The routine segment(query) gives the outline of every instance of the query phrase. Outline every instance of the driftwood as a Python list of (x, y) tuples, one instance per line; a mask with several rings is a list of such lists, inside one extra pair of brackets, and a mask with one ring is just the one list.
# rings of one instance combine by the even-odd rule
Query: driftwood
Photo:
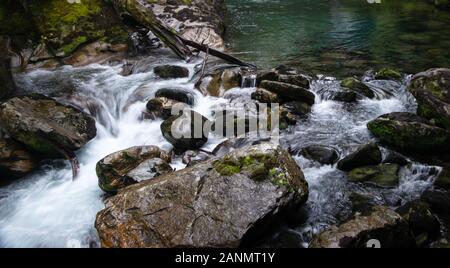
[(256, 66), (242, 61), (235, 57), (215, 49), (209, 47), (209, 46), (190, 40), (188, 40), (182, 37), (174, 30), (165, 25), (157, 19), (147, 1), (143, 0), (111, 0), (115, 8), (121, 16), (128, 16), (133, 18), (137, 22), (151, 31), (168, 47), (183, 60), (189, 60), (192, 56), (192, 51), (188, 48), (191, 47), (208, 54), (222, 59), (230, 63), (254, 69), (256, 69)]
[(215, 49), (209, 47), (209, 46), (193, 41), (185, 39), (179, 36), (177, 37), (186, 45), (213, 56), (217, 57), (226, 61), (232, 64), (235, 64), (241, 66), (248, 67), (254, 69), (258, 68), (255, 65), (241, 61), (241, 60), (235, 57)]

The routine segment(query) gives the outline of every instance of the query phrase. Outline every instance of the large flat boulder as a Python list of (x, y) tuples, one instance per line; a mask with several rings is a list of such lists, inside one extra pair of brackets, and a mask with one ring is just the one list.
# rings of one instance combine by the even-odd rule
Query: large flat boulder
[(306, 201), (308, 194), (308, 187), (301, 169), (287, 152), (276, 145), (269, 143), (264, 143), (231, 152), (220, 158), (210, 159), (188, 168), (165, 175), (125, 188), (115, 196), (107, 200), (105, 209), (98, 213), (95, 224), (103, 247), (238, 247), (250, 242), (278, 221), (287, 212), (298, 207)]
[(59, 156), (60, 149), (74, 151), (79, 149), (96, 136), (96, 131), (95, 120), (84, 112), (80, 111), (73, 107), (61, 104), (50, 98), (40, 95), (35, 94), (11, 98), (0, 105), (0, 127), (4, 130), (14, 139), (24, 144), (34, 151), (51, 157), (55, 156)]

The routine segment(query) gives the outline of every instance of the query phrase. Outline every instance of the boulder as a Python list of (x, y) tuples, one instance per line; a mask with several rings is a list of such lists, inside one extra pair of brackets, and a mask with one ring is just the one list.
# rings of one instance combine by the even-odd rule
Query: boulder
[(435, 124), (450, 130), (450, 69), (433, 69), (414, 75), (408, 88), (408, 89), (415, 97), (418, 103), (418, 114), (423, 117), (430, 120)]
[(39, 162), (38, 158), (28, 151), (20, 144), (10, 139), (0, 139), (0, 181), (5, 181), (22, 177), (26, 175), (32, 171), (37, 167)]
[(297, 101), (301, 101), (306, 103), (309, 105), (313, 105), (315, 102), (315, 95), (311, 92), (304, 88), (294, 85), (286, 83), (264, 80), (260, 82), (260, 87), (265, 89), (278, 95), (281, 102)]
[(310, 88), (310, 84), (309, 80), (306, 76), (301, 74), (296, 70), (286, 66), (282, 65), (273, 69), (261, 71), (257, 74), (257, 85), (260, 85), (261, 81), (266, 80), (286, 83), (294, 85), (308, 89)]
[(199, 80), (196, 84), (196, 88), (204, 95), (208, 95), (218, 97), (222, 97), (226, 91), (231, 89), (241, 87), (242, 81), (242, 72), (241, 68), (224, 68), (220, 66), (218, 68), (206, 72)]
[(333, 93), (330, 99), (336, 101), (351, 103), (356, 102), (358, 98), (357, 98), (358, 96), (356, 92), (349, 90), (344, 90), (340, 91), (334, 92)]
[(12, 98), (0, 105), (0, 127), (4, 130), (14, 139), (22, 143), (34, 151), (38, 152), (50, 157), (60, 156), (60, 150), (76, 151), (96, 136), (96, 131), (95, 120), (91, 117), (83, 112), (78, 110), (74, 107), (61, 104), (50, 98), (40, 95), (35, 94), (16, 97)]
[(324, 146), (316, 145), (312, 145), (301, 149), (300, 154), (304, 157), (308, 159), (313, 160), (320, 163), (324, 165), (331, 165), (337, 162), (339, 156), (337, 152), (337, 151), (332, 148)]
[(173, 65), (162, 65), (154, 67), (154, 74), (161, 78), (166, 79), (185, 78), (189, 77), (189, 70), (186, 68), (181, 66)]
[(375, 143), (372, 143), (359, 147), (355, 152), (350, 154), (339, 161), (337, 166), (339, 170), (348, 171), (360, 167), (372, 165), (377, 165), (381, 163), (382, 159), (382, 155), (379, 147)]
[(431, 190), (426, 190), (422, 195), (420, 200), (426, 203), (431, 207), (432, 211), (438, 214), (439, 215), (441, 214), (446, 216), (450, 216), (450, 192), (445, 190), (435, 190), (429, 189)]
[(71, 4), (65, 1), (55, 0), (48, 0), (44, 1), (22, 1), (32, 20), (42, 38), (49, 47), (52, 55), (59, 57), (65, 57), (70, 55), (83, 45), (100, 40), (113, 45), (120, 44), (128, 44), (130, 41), (129, 35), (125, 29), (121, 20), (111, 5), (101, 0), (86, 0)]
[(437, 188), (441, 189), (450, 190), (450, 167), (444, 167), (442, 171), (441, 171), (439, 175), (436, 179), (434, 183), (434, 186)]
[(361, 182), (371, 184), (382, 187), (396, 187), (399, 182), (399, 178), (398, 174), (400, 167), (396, 164), (383, 164), (376, 166), (368, 166), (364, 167), (356, 168), (352, 170), (348, 173), (348, 180), (354, 182)]
[(153, 99), (152, 99), (148, 102), (146, 106), (147, 110), (147, 113), (151, 119), (161, 118), (165, 120), (171, 117), (172, 115), (173, 109), (175, 105), (179, 105), (177, 110), (182, 109), (187, 107), (181, 102), (163, 97), (158, 97)]
[(279, 103), (279, 99), (278, 95), (265, 89), (261, 88), (257, 88), (256, 91), (251, 94), (251, 98), (258, 101), (262, 103), (268, 103), (266, 104), (273, 103)]
[(380, 80), (397, 80), (402, 78), (402, 74), (398, 71), (394, 69), (388, 68), (383, 68), (378, 71), (377, 71), (375, 75), (375, 79)]
[(102, 247), (148, 247), (152, 248), (169, 247), (235, 247), (244, 246), (258, 238), (281, 220), (283, 216), (305, 202), (308, 195), (308, 187), (301, 170), (289, 154), (274, 144), (265, 143), (232, 152), (221, 158), (211, 159), (188, 168), (131, 186), (123, 190), (113, 197), (107, 200), (105, 208), (97, 214), (95, 225), (98, 232)]
[(206, 143), (208, 139), (210, 128), (210, 123), (207, 118), (194, 111), (188, 110), (184, 110), (181, 114), (172, 116), (161, 124), (161, 130), (164, 137), (167, 141), (173, 145), (176, 150), (181, 151), (193, 150), (201, 148)]
[(388, 151), (385, 156), (382, 162), (384, 163), (397, 164), (401, 166), (405, 166), (409, 164), (409, 162), (406, 157), (394, 151)]
[(287, 102), (285, 103), (281, 106), (283, 109), (288, 111), (296, 115), (300, 116), (304, 116), (310, 113), (312, 109), (312, 107), (308, 104), (304, 102), (298, 101), (290, 101), (292, 102)]
[(351, 90), (369, 98), (374, 98), (375, 96), (374, 92), (370, 89), (367, 85), (355, 78), (345, 78), (341, 83), (341, 87)]
[(96, 171), (99, 181), (99, 187), (105, 192), (114, 194), (118, 191), (132, 184), (134, 184), (144, 180), (153, 178), (173, 171), (169, 164), (171, 160), (170, 154), (155, 146), (136, 146), (110, 154), (98, 162), (96, 166)]
[(435, 239), (440, 235), (440, 223), (436, 216), (431, 212), (431, 209), (428, 204), (420, 201), (412, 201), (396, 209), (396, 212), (400, 214), (408, 223), (413, 234), (416, 238), (416, 242), (421, 242), (417, 245), (423, 244), (426, 242), (430, 242)]
[(371, 132), (375, 136), (383, 143), (391, 146), (400, 150), (423, 153), (434, 153), (437, 151), (447, 151), (450, 147), (450, 133), (444, 129), (429, 125), (426, 120), (416, 115), (409, 113), (390, 113), (382, 116), (368, 123), (367, 127)]
[(194, 105), (195, 103), (195, 94), (189, 90), (181, 88), (163, 88), (158, 90), (155, 94), (155, 98), (159, 98), (163, 97), (190, 105)]
[(367, 243), (374, 238), (381, 243), (381, 248), (396, 248), (415, 247), (415, 242), (413, 237), (411, 236), (408, 224), (398, 213), (388, 208), (380, 206), (373, 207), (373, 212), (368, 215), (357, 215), (352, 219), (338, 226), (334, 226), (318, 235), (314, 238), (310, 244), (309, 248), (364, 248), (368, 247)]

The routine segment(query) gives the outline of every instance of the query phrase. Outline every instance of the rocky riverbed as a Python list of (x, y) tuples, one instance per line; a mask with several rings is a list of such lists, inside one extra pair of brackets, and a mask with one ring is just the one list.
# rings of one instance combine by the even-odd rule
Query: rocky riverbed
[[(1, 24), (0, 60), (0, 246), (5, 247), (326, 247), (366, 247), (367, 241), (377, 239), (383, 247), (448, 247), (450, 219), (450, 68), (432, 68), (413, 75), (387, 66), (339, 78), (303, 71), (288, 65), (254, 68), (227, 63), (204, 53), (194, 56), (187, 62), (180, 59), (141, 24), (142, 18), (132, 18), (133, 10), (145, 10), (187, 39), (194, 40), (219, 50), (227, 50), (224, 39), (227, 11), (224, 1), (131, 1), (130, 13), (123, 12), (121, 1), (84, 0), (78, 5), (55, 0), (48, 0), (39, 4), (35, 1), (8, 1), (0, 3), (0, 20), (4, 22), (7, 9), (15, 19)], [(263, 104), (279, 103), (279, 135), (275, 141), (255, 134), (249, 122)], [(232, 138), (214, 130), (239, 103), (250, 107), (244, 117), (234, 115), (231, 126), (244, 125), (244, 129), (232, 132)], [(212, 128), (196, 137), (178, 137), (172, 130), (192, 131), (195, 120)], [(184, 113), (172, 114), (174, 106), (183, 109)], [(270, 135), (270, 126), (262, 131)]]

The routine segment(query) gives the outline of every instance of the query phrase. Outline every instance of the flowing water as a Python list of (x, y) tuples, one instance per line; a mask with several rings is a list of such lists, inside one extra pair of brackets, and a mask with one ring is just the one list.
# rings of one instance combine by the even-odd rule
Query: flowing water
[[(160, 129), (161, 120), (141, 120), (146, 102), (159, 88), (176, 86), (196, 91), (190, 79), (158, 80), (148, 66), (138, 73), (122, 77), (120, 66), (91, 65), (83, 68), (63, 67), (53, 71), (38, 70), (17, 76), (18, 85), (25, 91), (40, 92), (54, 97), (60, 101), (74, 105), (96, 117), (98, 136), (77, 153), (80, 161), (80, 175), (76, 181), (72, 181), (70, 165), (65, 161), (51, 161), (31, 175), (0, 189), (0, 247), (95, 247), (99, 245), (94, 223), (96, 213), (103, 208), (103, 192), (98, 188), (95, 166), (98, 161), (110, 153), (136, 145), (156, 145), (169, 151), (171, 147), (162, 136)], [(359, 23), (351, 19), (358, 5), (352, 5), (346, 9), (339, 4), (349, 1), (229, 1), (232, 12), (239, 14), (235, 23), (246, 21), (240, 25), (250, 37), (242, 38), (237, 34), (232, 46), (235, 52), (265, 67), (304, 56), (294, 50), (315, 54), (302, 49), (302, 42), (317, 43), (324, 47), (336, 32), (349, 31), (349, 35), (357, 33)], [(281, 134), (281, 145), (293, 152), (304, 146), (315, 144), (330, 146), (339, 151), (342, 156), (373, 140), (366, 127), (367, 122), (385, 113), (403, 111), (416, 112), (416, 101), (405, 89), (410, 77), (406, 76), (399, 82), (373, 80), (373, 74), (367, 71), (362, 79), (378, 94), (375, 100), (364, 99), (352, 104), (339, 103), (328, 99), (331, 93), (339, 88), (339, 81), (331, 76), (318, 75), (311, 77), (311, 89), (316, 95), (316, 101), (311, 114)], [(299, 237), (299, 246), (306, 246), (313, 235), (347, 218), (351, 214), (350, 195), (355, 192), (371, 195), (374, 202), (394, 207), (416, 198), (431, 184), (439, 169), (414, 162), (401, 170), (399, 186), (393, 189), (384, 189), (346, 182), (346, 175), (334, 166), (322, 166), (296, 155), (296, 160), (303, 170), (310, 187), (310, 195), (307, 203), (299, 214), (303, 215), (303, 220), (296, 225), (288, 227), (290, 231)], [(297, 7), (300, 17), (305, 16), (310, 19), (309, 27), (335, 27), (327, 33), (314, 34), (314, 28), (304, 32), (307, 26), (295, 20), (283, 23), (298, 27), (295, 35), (278, 31), (279, 13), (291, 11), (293, 17), (293, 6)], [(193, 108), (209, 118), (215, 106), (230, 102), (225, 98), (205, 97), (196, 92), (196, 104)], [(242, 85), (248, 87), (232, 89), (227, 95), (237, 95), (249, 100), (254, 84), (254, 76), (249, 74)], [(196, 63), (187, 64), (174, 61), (172, 57), (160, 56), (156, 60), (142, 60), (142, 67), (148, 64), (172, 63), (188, 67), (192, 77)], [(223, 139), (211, 137), (204, 149), (211, 150)], [(176, 170), (184, 167), (178, 158), (171, 163)], [(278, 36), (284, 42), (283, 46), (271, 47)], [(252, 48), (245, 45), (244, 38), (254, 38)], [(272, 31), (259, 39), (258, 31), (268, 31)], [(379, 7), (379, 13), (386, 15), (386, 9)], [(261, 16), (263, 11), (268, 12), (266, 17)], [(376, 17), (377, 12), (370, 11)]]
[(229, 15), (227, 42), (230, 48), (237, 56), (263, 67), (273, 67), (282, 63), (302, 68), (307, 71), (343, 76), (354, 74), (362, 75), (366, 69), (390, 66), (398, 68), (405, 72), (414, 73), (434, 67), (450, 67), (450, 28), (447, 24), (450, 20), (450, 12), (439, 10), (422, 0), (381, 0), (379, 4), (364, 0), (227, 0)]

